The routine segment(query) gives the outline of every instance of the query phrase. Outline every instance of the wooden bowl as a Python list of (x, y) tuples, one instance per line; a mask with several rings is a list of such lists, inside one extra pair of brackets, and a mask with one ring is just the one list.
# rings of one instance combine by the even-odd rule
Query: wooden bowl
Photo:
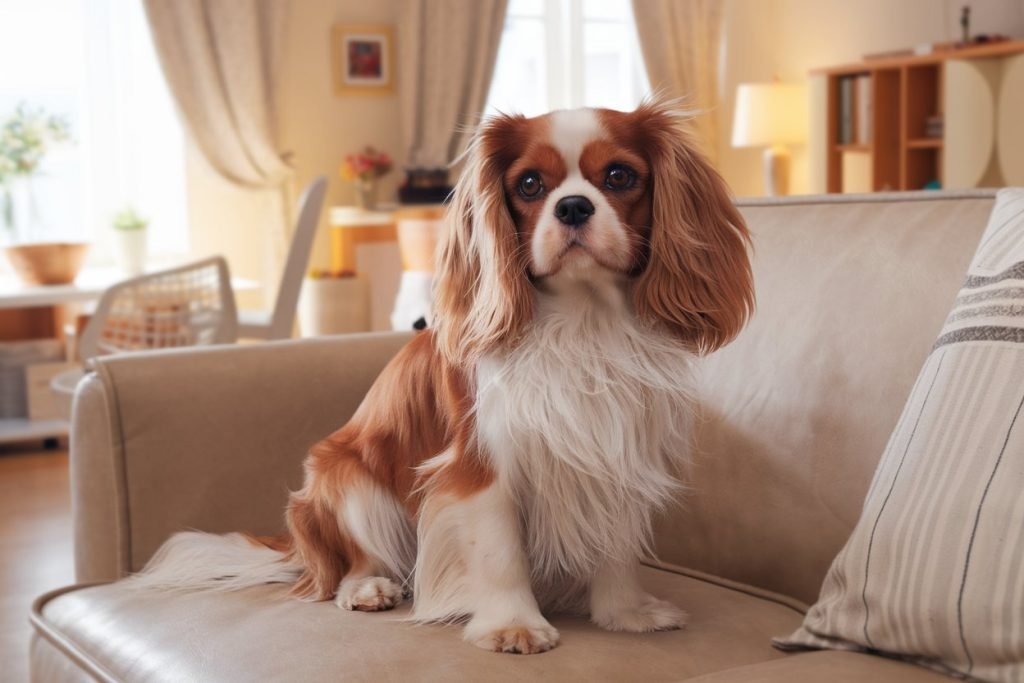
[(17, 276), (27, 285), (48, 285), (67, 284), (74, 281), (82, 267), (89, 245), (88, 243), (39, 243), (4, 247), (4, 251)]

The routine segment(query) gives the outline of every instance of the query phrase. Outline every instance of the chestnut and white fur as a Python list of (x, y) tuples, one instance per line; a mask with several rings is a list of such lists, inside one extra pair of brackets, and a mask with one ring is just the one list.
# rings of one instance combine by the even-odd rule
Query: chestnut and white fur
[(685, 130), (685, 117), (661, 102), (647, 102), (631, 113), (589, 109), (558, 111), (540, 117), (498, 116), (480, 125), (451, 203), (438, 260), (433, 329), (418, 334), (386, 367), (348, 424), (313, 447), (305, 463), (305, 486), (291, 495), (287, 510), (288, 538), (274, 539), (184, 533), (172, 538), (137, 580), (152, 586), (230, 589), (271, 581), (294, 582), (293, 594), (364, 612), (391, 609), (412, 586), (414, 620), (465, 621), (464, 639), (487, 650), (539, 653), (556, 646), (560, 636), (543, 614), (566, 610), (589, 614), (594, 623), (609, 630), (650, 631), (683, 627), (684, 611), (645, 592), (638, 580), (639, 559), (650, 551), (652, 514), (679, 492), (680, 467), (686, 463), (692, 398), (689, 372), (695, 357), (728, 343), (743, 326), (753, 306), (747, 230), (722, 181), (697, 150)]

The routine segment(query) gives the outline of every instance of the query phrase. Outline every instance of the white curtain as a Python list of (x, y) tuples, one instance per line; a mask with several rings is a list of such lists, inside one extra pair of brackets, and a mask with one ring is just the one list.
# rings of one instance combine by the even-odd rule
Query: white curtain
[(435, 167), (448, 165), (463, 151), (473, 128), (484, 110), (503, 30), (508, 0), (403, 0), (401, 11), (399, 82), (403, 139), (408, 165)]
[(281, 264), (289, 240), (293, 172), (286, 153), (279, 150), (276, 138), (277, 74), (283, 50), (288, 3), (278, 0), (145, 0), (146, 11), (163, 71), (188, 131), (212, 167), (222, 176), (235, 184), (255, 189), (280, 189), (282, 205), (273, 240), (276, 262)]
[(722, 0), (632, 0), (635, 20), (649, 80), (653, 89), (670, 97), (680, 98), (685, 106), (696, 111), (694, 127), (707, 156), (714, 162), (717, 158), (718, 132), (715, 109), (718, 105), (718, 62), (721, 43), (723, 8)]

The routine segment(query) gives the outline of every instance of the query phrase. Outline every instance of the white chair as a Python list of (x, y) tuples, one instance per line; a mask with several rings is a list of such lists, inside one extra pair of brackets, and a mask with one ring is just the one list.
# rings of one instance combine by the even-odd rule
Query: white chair
[(71, 401), (77, 383), (85, 376), (91, 360), (98, 356), (152, 349), (230, 343), (237, 342), (239, 323), (228, 266), (224, 258), (217, 256), (170, 269), (142, 275), (113, 285), (103, 293), (78, 342), (78, 354), (83, 367), (67, 371), (54, 377), (51, 384), (62, 412), (69, 418)]
[(299, 202), (296, 224), (273, 311), (242, 311), (240, 315), (239, 334), (240, 338), (271, 340), (291, 338), (300, 293), (324, 201), (327, 185), (327, 177), (319, 176), (306, 187)]
[(95, 356), (150, 349), (200, 345), (234, 343), (238, 337), (238, 318), (228, 267), (223, 257), (216, 256), (181, 266), (136, 277), (114, 285), (104, 293), (83, 332), (78, 346), (80, 359), (85, 364)]

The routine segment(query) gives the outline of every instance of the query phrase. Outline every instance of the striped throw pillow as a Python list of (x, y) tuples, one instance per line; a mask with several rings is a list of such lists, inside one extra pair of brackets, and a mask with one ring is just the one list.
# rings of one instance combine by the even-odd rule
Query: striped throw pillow
[(903, 658), (956, 676), (995, 681), (1024, 681), (1024, 418), (1021, 414), (1024, 403), (1024, 188), (999, 191), (989, 222), (958, 298), (917, 381), (875, 473), (859, 522), (828, 572), (819, 598), (796, 633), (773, 642), (782, 649), (820, 648), (871, 651)]

